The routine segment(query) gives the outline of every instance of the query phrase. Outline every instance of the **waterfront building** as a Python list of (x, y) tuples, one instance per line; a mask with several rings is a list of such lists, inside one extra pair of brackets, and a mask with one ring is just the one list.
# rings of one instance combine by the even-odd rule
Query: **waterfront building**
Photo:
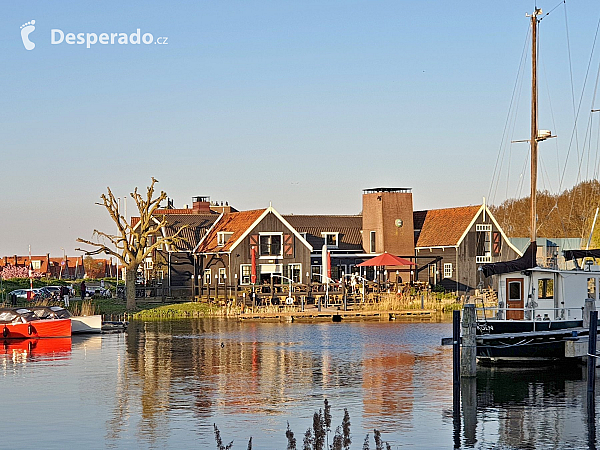
[[(155, 280), (168, 288), (169, 296), (200, 296), (220, 290), (237, 289), (252, 285), (252, 274), (257, 285), (273, 281), (278, 284), (291, 280), (295, 283), (323, 282), (326, 274), (336, 282), (355, 272), (368, 280), (388, 281), (394, 283), (417, 283), (422, 286), (440, 285), (447, 290), (462, 293), (473, 291), (479, 283), (477, 268), (482, 264), (513, 259), (523, 254), (506, 236), (486, 205), (418, 211), (413, 210), (412, 190), (408, 188), (375, 188), (363, 190), (361, 214), (352, 215), (281, 215), (273, 207), (257, 210), (239, 211), (226, 204), (216, 204), (207, 197), (193, 197), (192, 207), (174, 208), (170, 201), (166, 208), (155, 210), (157, 224), (164, 218), (167, 224), (159, 232), (164, 236), (171, 236), (184, 226), (181, 235), (184, 239), (179, 245), (156, 249), (143, 266), (145, 280)], [(357, 264), (385, 252), (410, 260), (415, 266), (358, 269)], [(329, 273), (323, 274), (323, 254), (328, 258)], [(139, 218), (132, 217), (132, 226), (136, 229)], [(252, 247), (256, 252), (253, 264), (251, 251)]]

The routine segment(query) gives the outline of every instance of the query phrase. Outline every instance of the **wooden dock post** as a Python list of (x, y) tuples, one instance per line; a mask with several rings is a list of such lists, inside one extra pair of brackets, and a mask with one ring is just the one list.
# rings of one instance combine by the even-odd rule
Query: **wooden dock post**
[(453, 385), (455, 388), (460, 386), (460, 374), (461, 376), (460, 367), (460, 310), (453, 310), (453, 334), (452, 338), (453, 342)]
[(477, 328), (475, 304), (466, 304), (463, 309), (462, 332), (461, 372), (461, 377), (472, 377), (476, 376), (476, 326)]
[(595, 300), (593, 299), (587, 298), (589, 299), (585, 299), (584, 303), (583, 314), (583, 327), (585, 328), (589, 328), (590, 322), (590, 312), (596, 310), (595, 304)]
[[(588, 378), (587, 387), (588, 395), (593, 395), (595, 390), (596, 366), (596, 357), (597, 335), (598, 315), (598, 311), (592, 310), (589, 314), (589, 328), (588, 351), (588, 358), (587, 362), (588, 368)], [(587, 300), (586, 305), (587, 307)]]
[(460, 364), (460, 310), (453, 310), (453, 333), (452, 337), (453, 347), (453, 418), (454, 438), (455, 448), (460, 448)]

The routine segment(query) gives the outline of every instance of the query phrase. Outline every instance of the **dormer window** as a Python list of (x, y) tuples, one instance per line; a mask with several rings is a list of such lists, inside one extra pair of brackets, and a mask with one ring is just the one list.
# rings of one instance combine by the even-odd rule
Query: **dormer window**
[(224, 246), (231, 236), (232, 236), (233, 232), (219, 231), (221, 232), (217, 232), (217, 245), (220, 246)]
[(328, 248), (336, 248), (338, 247), (339, 237), (339, 233), (335, 232), (323, 232), (322, 235), (324, 238), (325, 244), (326, 244)]

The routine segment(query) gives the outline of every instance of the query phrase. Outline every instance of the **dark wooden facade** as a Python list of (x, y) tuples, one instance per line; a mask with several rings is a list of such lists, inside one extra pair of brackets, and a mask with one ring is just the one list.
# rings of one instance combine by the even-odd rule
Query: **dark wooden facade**
[[(479, 286), (482, 279), (478, 269), (483, 264), (491, 262), (506, 261), (518, 258), (520, 255), (505, 237), (488, 212), (486, 214), (480, 213), (467, 231), (466, 235), (454, 245), (423, 247), (417, 247), (415, 251), (418, 265), (415, 277), (416, 281), (425, 282), (433, 286), (438, 285), (449, 291), (456, 291), (462, 294), (472, 292)], [(478, 231), (477, 225), (489, 226), (489, 231)], [(486, 240), (485, 233), (489, 233), (489, 244)], [(483, 288), (495, 287), (484, 285)]]
[[(239, 244), (227, 251), (219, 252), (218, 250), (196, 254), (196, 295), (205, 296), (210, 292), (226, 291), (233, 292), (241, 287), (252, 287), (247, 276), (242, 275), (242, 266), (246, 264), (246, 271), (252, 263), (251, 247), (256, 247), (257, 284), (270, 284), (271, 273), (279, 280), (278, 274), (288, 278), (292, 278), (301, 283), (306, 281), (306, 273), (310, 271), (310, 256), (311, 248), (302, 241), (291, 227), (287, 226), (275, 212), (268, 211), (259, 223), (249, 229)], [(260, 235), (276, 234), (281, 238), (281, 255), (260, 256)], [(289, 264), (297, 264), (295, 275), (290, 272)], [(210, 277), (206, 272), (210, 270)], [(283, 279), (284, 284), (288, 281)]]

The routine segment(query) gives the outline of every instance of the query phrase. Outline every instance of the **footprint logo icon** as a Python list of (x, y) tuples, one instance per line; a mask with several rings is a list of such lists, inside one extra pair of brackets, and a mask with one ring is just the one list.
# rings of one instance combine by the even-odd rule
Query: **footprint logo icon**
[(24, 46), (26, 50), (31, 50), (35, 48), (35, 44), (29, 40), (29, 36), (35, 29), (35, 20), (31, 20), (31, 21), (26, 23), (21, 26), (21, 35)]

